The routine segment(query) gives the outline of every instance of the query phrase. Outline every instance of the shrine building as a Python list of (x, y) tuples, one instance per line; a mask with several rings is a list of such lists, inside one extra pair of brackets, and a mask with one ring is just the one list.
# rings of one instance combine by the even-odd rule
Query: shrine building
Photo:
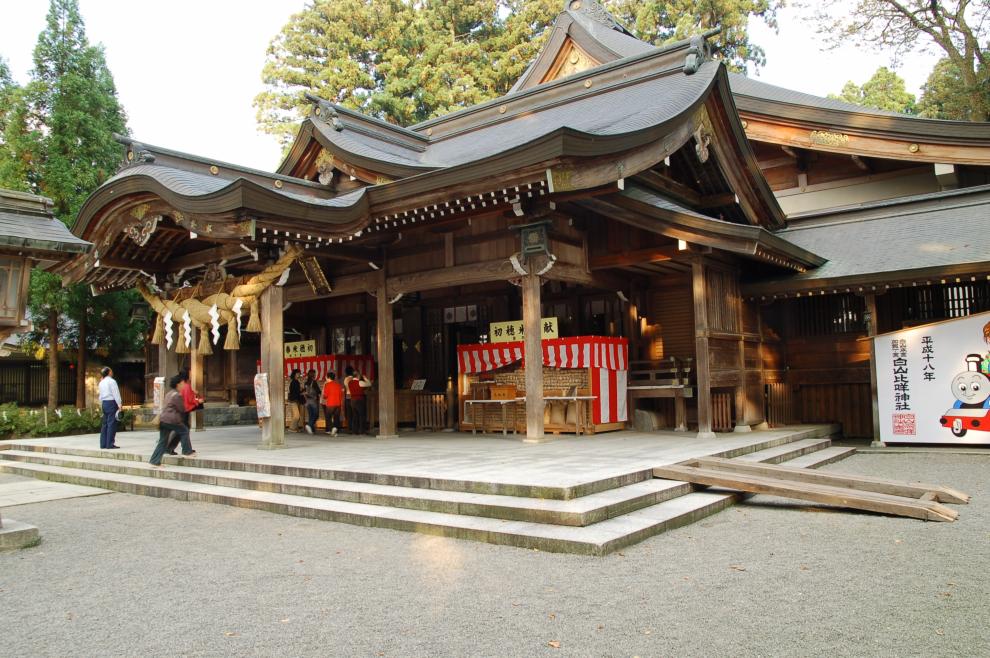
[(168, 376), (185, 360), (208, 405), (255, 405), (255, 372), (266, 373), (271, 416), (263, 421), (263, 446), (284, 444), (285, 344), (304, 350), (292, 363), (363, 367), (373, 381), (374, 417), (382, 437), (396, 436), (399, 424), (516, 431), (538, 441), (548, 432), (615, 430), (640, 421), (710, 435), (790, 423), (838, 422), (848, 437), (872, 437), (876, 429), (869, 335), (990, 309), (990, 250), (983, 241), (990, 211), (990, 124), (925, 119), (865, 108), (776, 87), (729, 71), (711, 52), (707, 34), (658, 48), (637, 40), (593, 0), (570, 0), (555, 22), (545, 46), (508, 95), (408, 127), (395, 126), (316, 97), (287, 156), (276, 172), (259, 171), (125, 139), (123, 168), (88, 198), (72, 232), (94, 246), (58, 269), (67, 282), (89, 282), (97, 292), (138, 287), (156, 312), (149, 376)]

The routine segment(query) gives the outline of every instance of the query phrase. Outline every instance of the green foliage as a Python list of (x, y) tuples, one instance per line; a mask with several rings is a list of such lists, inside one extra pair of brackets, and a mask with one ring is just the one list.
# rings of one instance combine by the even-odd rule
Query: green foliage
[[(271, 43), (261, 76), (266, 88), (255, 99), (258, 121), (264, 131), (277, 136), (284, 147), (290, 143), (308, 106), (303, 97), (306, 90), (342, 105), (405, 126), (505, 94), (526, 69), (548, 36), (546, 29), (564, 7), (559, 0), (316, 0), (291, 18)], [(727, 63), (738, 68), (763, 62), (763, 51), (748, 41), (747, 20), (754, 15), (773, 25), (780, 0), (714, 0), (699, 6), (686, 0), (671, 3), (615, 0), (604, 3), (646, 40), (658, 44), (684, 38), (718, 24), (724, 31), (714, 42)]]
[[(77, 410), (71, 407), (62, 407), (58, 413), (49, 411), (46, 418), (45, 410), (22, 408), (14, 404), (0, 405), (0, 439), (11, 439), (30, 436), (41, 437), (99, 433), (102, 420), (102, 411), (95, 409)], [(118, 432), (133, 422), (134, 415), (132, 411), (125, 411), (118, 423)]]
[(978, 73), (978, 83), (975, 89), (969, 85), (951, 59), (943, 58), (936, 65), (923, 87), (921, 100), (918, 105), (919, 113), (923, 116), (940, 119), (961, 120), (972, 120), (972, 100), (974, 95), (982, 97), (982, 105), (990, 109), (990, 70), (985, 66), (981, 66)]
[(849, 42), (868, 49), (892, 53), (895, 59), (910, 51), (932, 49), (941, 50), (951, 65), (937, 65), (928, 86), (933, 86), (925, 112), (930, 115), (939, 113), (939, 107), (948, 107), (947, 112), (972, 121), (987, 121), (990, 117), (990, 46), (990, 2), (923, 0), (857, 0), (852, 5), (846, 0), (806, 0), (802, 4), (811, 8), (807, 16), (834, 47)]
[(721, 27), (721, 33), (711, 40), (717, 52), (730, 68), (741, 72), (751, 64), (758, 67), (766, 63), (763, 49), (749, 41), (748, 24), (751, 17), (757, 17), (775, 29), (777, 11), (784, 6), (783, 0), (717, 0), (709, 2), (698, 2), (691, 0), (658, 1), (654, 0), (616, 0), (608, 4), (616, 18), (635, 32), (640, 39), (659, 45), (688, 38), (697, 33), (715, 27)]
[(861, 86), (857, 85), (852, 81), (847, 81), (839, 95), (831, 94), (828, 97), (863, 106), (906, 114), (916, 114), (916, 105), (915, 96), (907, 91), (905, 81), (895, 73), (886, 67), (879, 67), (870, 79)]
[[(45, 28), (39, 36), (33, 55), (34, 68), (29, 84), (18, 89), (0, 67), (0, 95), (6, 94), (3, 116), (3, 139), (0, 148), (0, 186), (41, 194), (53, 199), (55, 216), (70, 226), (88, 195), (118, 169), (121, 149), (113, 138), (113, 133), (127, 133), (126, 119), (101, 46), (89, 45), (77, 0), (51, 0)], [(86, 285), (64, 289), (58, 276), (36, 269), (32, 273), (28, 308), (35, 328), (29, 339), (50, 348), (51, 310), (64, 344), (78, 343), (79, 322), (87, 322), (87, 348), (111, 359), (140, 347), (143, 327), (129, 322), (129, 312), (136, 295), (121, 292), (94, 298)]]

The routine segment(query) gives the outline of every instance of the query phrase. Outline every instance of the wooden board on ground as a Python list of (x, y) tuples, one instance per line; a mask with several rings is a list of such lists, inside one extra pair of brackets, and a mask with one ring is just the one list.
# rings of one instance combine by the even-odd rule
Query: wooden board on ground
[[(864, 476), (827, 473), (810, 469), (768, 464), (743, 463), (735, 460), (720, 458), (703, 458), (682, 464), (756, 475), (766, 475), (780, 479), (844, 487), (911, 498), (932, 500), (943, 503), (966, 504), (971, 500), (969, 495), (945, 486), (921, 483), (908, 483)], [(925, 498), (926, 494), (932, 497)]]
[(935, 501), (851, 488), (847, 483), (830, 485), (777, 478), (771, 469), (766, 469), (763, 475), (730, 470), (732, 464), (723, 465), (719, 468), (701, 467), (695, 459), (694, 465), (678, 464), (655, 468), (653, 472), (655, 477), (692, 483), (701, 485), (722, 487), (752, 493), (767, 494), (893, 515), (936, 521), (954, 521), (958, 516), (957, 512)]

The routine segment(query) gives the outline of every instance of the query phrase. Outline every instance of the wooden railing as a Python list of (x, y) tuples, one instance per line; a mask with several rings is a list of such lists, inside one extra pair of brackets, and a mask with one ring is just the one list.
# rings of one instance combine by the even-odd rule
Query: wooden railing
[(711, 396), (712, 402), (712, 415), (713, 431), (718, 432), (725, 432), (733, 430), (733, 392), (713, 391)]
[(447, 396), (442, 393), (423, 393), (416, 396), (415, 402), (416, 430), (441, 430), (447, 428), (447, 415), (448, 411)]

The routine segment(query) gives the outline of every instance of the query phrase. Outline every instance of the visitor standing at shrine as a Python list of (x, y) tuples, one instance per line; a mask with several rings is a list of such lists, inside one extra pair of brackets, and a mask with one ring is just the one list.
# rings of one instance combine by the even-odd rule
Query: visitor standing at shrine
[(289, 429), (292, 431), (302, 431), (302, 427), (304, 420), (304, 398), (302, 392), (302, 386), (299, 380), (300, 373), (300, 369), (292, 369), (290, 377), (290, 382), (288, 392), (288, 399), (291, 416), (290, 417)]
[(316, 424), (319, 418), (319, 411), (322, 392), (316, 378), (316, 370), (310, 369), (307, 373), (307, 377), (303, 389), (307, 416), (305, 428), (309, 434), (314, 434), (316, 429)]
[(367, 403), (365, 389), (371, 387), (371, 382), (362, 374), (356, 373), (353, 367), (348, 366), (346, 370), (347, 377), (345, 381), (347, 389), (351, 402), (350, 430), (353, 435), (364, 435), (367, 431)]
[(115, 443), (115, 438), (117, 426), (117, 414), (122, 408), (122, 400), (118, 385), (114, 379), (112, 368), (104, 367), (101, 371), (101, 380), (98, 386), (98, 390), (102, 413), (102, 418), (100, 436), (100, 449), (116, 449), (120, 448)]
[(325, 383), (323, 389), (323, 402), (325, 409), (326, 430), (329, 435), (336, 436), (340, 427), (340, 415), (344, 394), (342, 386), (337, 382), (335, 373), (331, 370), (327, 374)]

